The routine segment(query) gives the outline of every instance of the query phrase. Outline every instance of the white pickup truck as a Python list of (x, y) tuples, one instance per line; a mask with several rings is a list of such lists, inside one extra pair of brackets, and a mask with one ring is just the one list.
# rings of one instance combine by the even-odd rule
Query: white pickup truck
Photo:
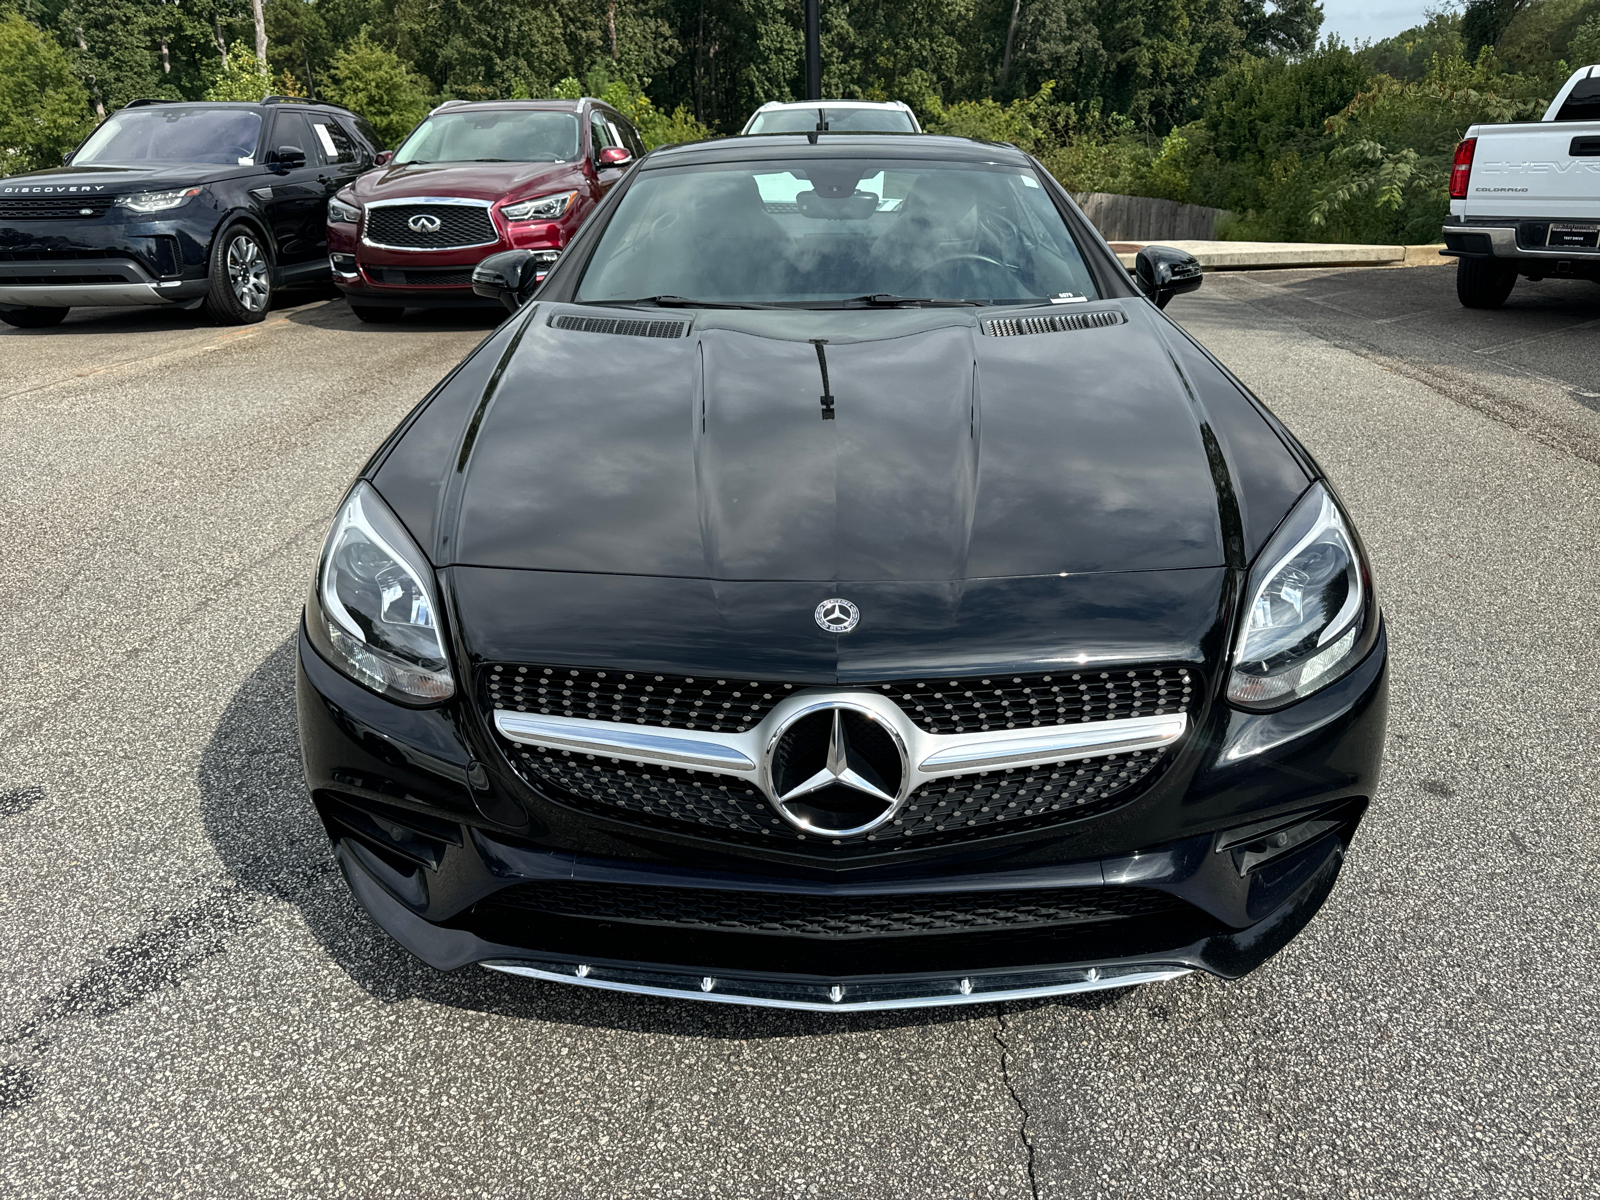
[(1458, 258), (1457, 292), (1463, 306), (1494, 309), (1505, 302), (1520, 275), (1535, 280), (1556, 276), (1600, 280), (1600, 95), (1600, 64), (1575, 70), (1538, 122), (1473, 125), (1457, 149), (1449, 183), (1450, 216), (1443, 230), (1445, 254)]

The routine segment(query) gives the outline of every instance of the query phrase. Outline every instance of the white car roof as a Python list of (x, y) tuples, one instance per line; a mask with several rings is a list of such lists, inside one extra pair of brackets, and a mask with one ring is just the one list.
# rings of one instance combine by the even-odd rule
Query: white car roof
[(823, 99), (817, 100), (780, 102), (774, 101), (761, 104), (747, 121), (743, 131), (748, 131), (757, 116), (767, 112), (787, 110), (814, 110), (819, 108), (885, 110), (904, 112), (910, 116), (914, 127), (920, 131), (921, 127), (909, 105), (899, 101), (880, 102), (842, 99)]

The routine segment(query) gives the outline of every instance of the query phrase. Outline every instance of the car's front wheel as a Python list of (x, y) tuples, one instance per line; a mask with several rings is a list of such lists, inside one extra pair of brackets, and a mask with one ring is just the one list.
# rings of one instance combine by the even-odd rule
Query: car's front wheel
[(350, 308), (353, 313), (360, 321), (368, 323), (394, 323), (400, 321), (403, 317), (405, 310), (399, 307), (376, 305), (362, 305), (351, 303)]
[(0, 322), (19, 328), (41, 328), (52, 327), (61, 323), (70, 310), (64, 307), (29, 306), (17, 309), (0, 310)]
[(272, 292), (270, 263), (260, 238), (248, 225), (236, 224), (226, 229), (213, 245), (209, 265), (209, 288), (201, 308), (217, 324), (246, 324), (262, 321), (270, 305)]
[(1458, 298), (1463, 306), (1478, 309), (1493, 309), (1504, 305), (1517, 280), (1516, 269), (1490, 259), (1462, 258), (1458, 260), (1457, 285)]

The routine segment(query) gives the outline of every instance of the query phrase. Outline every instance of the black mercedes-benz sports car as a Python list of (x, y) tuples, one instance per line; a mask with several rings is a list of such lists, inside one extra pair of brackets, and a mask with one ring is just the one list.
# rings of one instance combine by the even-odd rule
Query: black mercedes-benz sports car
[(371, 459), (338, 511), (319, 563), (299, 642), (299, 718), (308, 786), (354, 894), (382, 927), (422, 960), (623, 991), (834, 1011), (1033, 997), (1168, 979), (1195, 969), (1236, 978), (1278, 951), (1324, 903), (1378, 780), (1386, 714), (1386, 641), (1366, 555), (1347, 513), (1311, 457), (1241, 385), (1158, 308), (1201, 281), (1192, 258), (1147, 248), (1132, 279), (1048, 173), (1015, 148), (956, 139), (817, 134), (735, 139), (652, 152), (620, 182), (539, 287), (529, 251), (507, 251), (480, 264), (474, 285), (516, 311), (407, 418)]

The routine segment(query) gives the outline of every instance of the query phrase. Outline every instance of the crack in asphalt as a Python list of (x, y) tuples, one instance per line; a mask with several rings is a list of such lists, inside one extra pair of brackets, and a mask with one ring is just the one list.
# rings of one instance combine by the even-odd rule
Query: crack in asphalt
[(1009, 1068), (1010, 1048), (1002, 1034), (1010, 1031), (1003, 1008), (996, 1012), (997, 1029), (992, 1035), (1000, 1050), (1000, 1063), (1002, 1080), (1021, 1117), (1018, 1133), (1027, 1154), (1027, 1170), (1030, 1193), (1033, 1200), (1039, 1200), (1040, 1192), (1036, 1173), (1035, 1150), (1028, 1128), (1032, 1116), (1012, 1081)]

